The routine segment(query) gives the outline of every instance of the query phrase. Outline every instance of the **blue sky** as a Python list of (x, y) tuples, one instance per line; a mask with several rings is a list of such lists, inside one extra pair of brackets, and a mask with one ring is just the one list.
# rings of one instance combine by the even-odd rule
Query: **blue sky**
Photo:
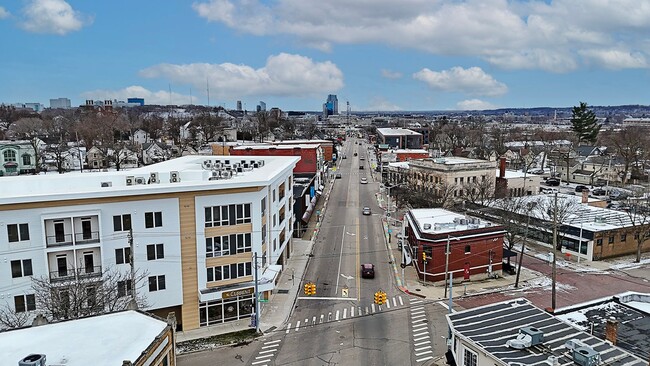
[(261, 101), (284, 110), (320, 110), (328, 94), (337, 94), (341, 110), (348, 100), (353, 111), (484, 109), (546, 106), (563, 107), (576, 105), (582, 100), (591, 105), (650, 104), (650, 0), (555, 0), (551, 1), (481, 0), (232, 0), (160, 1), (0, 0), (0, 103), (39, 102), (49, 106), (49, 98), (68, 97), (77, 105), (87, 98), (124, 100), (129, 97), (144, 97), (147, 103), (208, 104), (206, 85), (210, 84), (210, 104), (233, 108), (240, 99), (250, 111)]

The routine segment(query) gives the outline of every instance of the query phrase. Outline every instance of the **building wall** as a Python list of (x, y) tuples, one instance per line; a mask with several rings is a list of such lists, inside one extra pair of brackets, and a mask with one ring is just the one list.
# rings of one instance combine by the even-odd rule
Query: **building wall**
[[(593, 239), (593, 255), (595, 260), (604, 259), (628, 255), (636, 254), (637, 248), (637, 241), (635, 238), (635, 233), (639, 230), (631, 227), (616, 230), (596, 232)], [(650, 251), (650, 239), (647, 237), (642, 247), (642, 252)]]
[(230, 155), (237, 156), (245, 155), (248, 156), (299, 156), (301, 158), (294, 170), (294, 174), (315, 174), (319, 171), (318, 148), (316, 145), (314, 148), (290, 148), (292, 149), (270, 147), (267, 149), (239, 147), (230, 149)]

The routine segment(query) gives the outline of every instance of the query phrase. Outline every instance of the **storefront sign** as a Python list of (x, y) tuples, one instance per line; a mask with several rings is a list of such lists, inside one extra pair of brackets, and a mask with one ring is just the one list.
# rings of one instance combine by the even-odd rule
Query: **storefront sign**
[(222, 294), (222, 299), (226, 299), (241, 296), (250, 295), (254, 293), (254, 288), (248, 288), (244, 289), (241, 289), (224, 292)]

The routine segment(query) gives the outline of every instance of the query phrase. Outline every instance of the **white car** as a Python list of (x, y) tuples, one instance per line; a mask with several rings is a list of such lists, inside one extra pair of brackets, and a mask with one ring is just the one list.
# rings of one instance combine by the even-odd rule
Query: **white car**
[(367, 184), (368, 182), (366, 177), (362, 177), (360, 181), (361, 184)]

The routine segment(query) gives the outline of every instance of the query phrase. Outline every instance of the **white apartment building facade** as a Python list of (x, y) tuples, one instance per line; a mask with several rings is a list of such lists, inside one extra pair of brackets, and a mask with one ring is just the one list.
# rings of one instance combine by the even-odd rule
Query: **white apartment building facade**
[[(0, 266), (0, 307), (5, 302), (17, 311), (30, 311), (38, 315), (31, 283), (31, 277), (47, 278), (53, 283), (80, 276), (101, 277), (106, 270), (131, 271), (129, 253), (133, 253), (134, 269), (147, 277), (138, 294), (146, 299), (147, 310), (165, 318), (169, 312), (175, 312), (180, 329), (187, 330), (250, 317), (253, 310), (254, 271), (258, 268), (259, 288), (263, 298), (271, 291), (289, 253), (292, 234), (292, 172), (299, 157), (223, 157), (187, 156), (128, 171), (57, 175), (5, 177), (0, 182)], [(121, 296), (129, 296), (131, 285), (125, 283), (119, 290)], [(258, 257), (257, 267), (253, 262), (254, 252)]]

